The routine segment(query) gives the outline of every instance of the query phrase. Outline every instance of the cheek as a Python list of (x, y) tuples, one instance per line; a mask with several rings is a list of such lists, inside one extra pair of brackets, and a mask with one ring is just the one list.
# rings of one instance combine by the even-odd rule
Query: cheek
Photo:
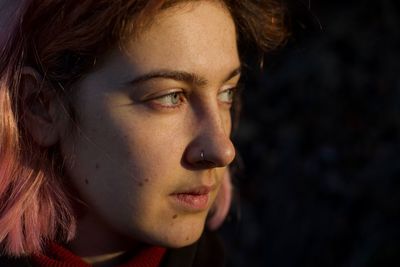
[(184, 126), (180, 123), (176, 123), (176, 121), (148, 118), (150, 119), (141, 118), (138, 116), (117, 116), (113, 120), (113, 124), (114, 132), (120, 144), (109, 147), (116, 158), (119, 158), (119, 163), (125, 162), (135, 168), (135, 174), (140, 176), (150, 172), (154, 172), (156, 168), (161, 172), (176, 170), (179, 166), (183, 152), (185, 148), (185, 141)]
[[(157, 139), (162, 136), (149, 138), (150, 133), (132, 126), (120, 127), (108, 118), (99, 116), (101, 123), (95, 123), (94, 119), (91, 124), (82, 129), (86, 134), (81, 134), (73, 140), (74, 150), (71, 145), (64, 149), (66, 153), (70, 155), (71, 160), (67, 167), (67, 171), (73, 185), (80, 197), (88, 206), (90, 210), (94, 211), (117, 229), (127, 229), (141, 224), (141, 220), (148, 218), (160, 208), (154, 207), (154, 203), (162, 203), (159, 198), (164, 194), (164, 190), (168, 189), (167, 168), (162, 167), (168, 164), (163, 160), (162, 151), (152, 149), (162, 142)], [(131, 217), (135, 214), (135, 218)]]
[(74, 154), (74, 169), (81, 174), (76, 175), (80, 184), (93, 186), (92, 182), (102, 181), (99, 186), (103, 186), (110, 190), (117, 187), (128, 188), (136, 187), (140, 188), (151, 182), (152, 186), (162, 186), (166, 177), (178, 172), (182, 155), (185, 147), (184, 142), (186, 134), (184, 132), (187, 127), (177, 122), (183, 120), (160, 118), (148, 118), (141, 110), (119, 109), (112, 109), (107, 107), (85, 112), (86, 116), (81, 119), (82, 123), (81, 131), (76, 140), (71, 141), (76, 149), (70, 154)]

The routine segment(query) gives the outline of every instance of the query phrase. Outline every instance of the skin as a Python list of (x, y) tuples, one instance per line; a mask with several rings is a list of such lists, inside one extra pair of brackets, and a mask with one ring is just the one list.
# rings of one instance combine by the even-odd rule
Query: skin
[[(240, 77), (240, 62), (237, 49), (235, 25), (228, 11), (221, 5), (213, 1), (203, 1), (195, 3), (179, 4), (164, 11), (156, 16), (154, 22), (137, 37), (129, 39), (122, 48), (115, 48), (102, 60), (102, 64), (76, 85), (73, 107), (78, 116), (79, 125), (73, 125), (67, 117), (57, 120), (61, 150), (66, 160), (65, 168), (67, 177), (72, 186), (71, 193), (82, 201), (81, 213), (78, 218), (77, 236), (70, 245), (71, 250), (91, 263), (100, 264), (116, 257), (129, 248), (142, 242), (168, 247), (182, 247), (197, 241), (203, 231), (208, 212), (217, 194), (227, 167), (236, 155), (230, 138), (231, 126), (231, 95)], [(191, 210), (181, 206), (171, 195), (199, 186), (212, 187), (206, 209)], [(164, 77), (142, 78), (150, 73), (159, 75), (161, 70)], [(199, 157), (203, 150), (207, 165)], [(183, 72), (190, 75), (176, 75), (176, 72)], [(194, 81), (186, 76), (196, 76)], [(75, 128), (72, 134), (68, 129)]]

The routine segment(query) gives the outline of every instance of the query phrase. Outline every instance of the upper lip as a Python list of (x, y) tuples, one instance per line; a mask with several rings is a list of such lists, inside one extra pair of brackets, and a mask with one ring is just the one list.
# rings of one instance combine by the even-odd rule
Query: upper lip
[(191, 187), (180, 189), (171, 194), (171, 195), (184, 194), (202, 195), (207, 194), (216, 189), (216, 184), (211, 186), (206, 186), (204, 185)]

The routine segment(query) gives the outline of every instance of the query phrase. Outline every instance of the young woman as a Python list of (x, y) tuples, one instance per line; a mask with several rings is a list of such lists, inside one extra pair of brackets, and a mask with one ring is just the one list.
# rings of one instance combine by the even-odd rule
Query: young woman
[(242, 70), (238, 44), (255, 43), (261, 52), (274, 48), (284, 39), (283, 9), (275, 0), (259, 1), (216, 1), (68, 0), (45, 0), (3, 1), (3, 8), (15, 4), (15, 9), (9, 8), (1, 32), (0, 91), (0, 218), (1, 266), (218, 266), (223, 264), (220, 245), (214, 235), (204, 229), (216, 229), (222, 222), (229, 207), (230, 197), (230, 183), (227, 169), (235, 156), (235, 149), (230, 139), (232, 106), (235, 102), (234, 95)]

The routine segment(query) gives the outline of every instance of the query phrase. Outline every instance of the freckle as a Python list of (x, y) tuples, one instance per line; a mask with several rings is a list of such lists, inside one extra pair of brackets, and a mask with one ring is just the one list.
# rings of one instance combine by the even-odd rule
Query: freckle
[(172, 218), (175, 219), (179, 216), (176, 214), (175, 215), (174, 214)]
[(144, 183), (140, 182), (137, 184), (141, 187), (144, 185), (142, 184)]
[(186, 241), (190, 240), (189, 239), (189, 237), (186, 237)]
[(89, 184), (89, 183), (88, 179), (85, 179), (85, 184)]
[(149, 179), (147, 178), (143, 181), (148, 182), (149, 182)]
[(95, 166), (96, 169), (100, 169), (98, 168), (100, 167), (98, 163), (96, 163)]

